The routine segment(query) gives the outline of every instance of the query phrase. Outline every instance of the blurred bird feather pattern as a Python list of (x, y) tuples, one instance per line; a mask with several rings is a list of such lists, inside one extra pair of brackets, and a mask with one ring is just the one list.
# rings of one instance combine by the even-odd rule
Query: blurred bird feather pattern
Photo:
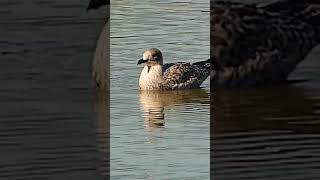
[(207, 61), (200, 61), (202, 62), (192, 63), (194, 64), (180, 62), (175, 64), (171, 63), (171, 65), (165, 72), (164, 70), (163, 78), (165, 81), (164, 85), (164, 89), (182, 89), (199, 88), (202, 83), (209, 75), (210, 63)]
[(225, 1), (215, 1), (211, 0), (211, 23), (211, 32), (210, 36), (211, 44), (211, 57), (213, 66), (211, 73), (211, 83), (213, 87), (221, 86), (226, 87), (246, 86), (283, 82), (295, 68), (319, 42), (320, 6), (320, 1), (314, 0), (299, 1), (297, 0), (286, 0), (274, 1), (270, 3), (252, 4), (247, 4)]
[(199, 88), (203, 81), (209, 76), (210, 70), (210, 60), (203, 61), (199, 61), (193, 64), (189, 63), (182, 62), (163, 64), (163, 57), (161, 51), (155, 48), (151, 48), (143, 53), (143, 59), (139, 60), (138, 64), (146, 63), (140, 75), (139, 82), (140, 89), (145, 90), (171, 90), (186, 89)]

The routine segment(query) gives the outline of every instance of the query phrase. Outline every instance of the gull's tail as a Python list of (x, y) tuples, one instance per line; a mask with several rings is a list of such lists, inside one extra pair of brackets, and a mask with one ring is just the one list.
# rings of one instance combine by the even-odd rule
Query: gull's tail
[[(213, 63), (210, 58), (204, 61), (201, 61), (193, 63), (192, 65), (201, 66), (201, 70), (202, 69), (208, 72), (208, 76), (210, 76), (210, 78), (212, 78), (214, 74), (213, 68), (212, 67), (212, 63)], [(202, 81), (201, 84), (207, 77), (207, 75)]]
[(201, 71), (198, 76), (199, 76), (198, 79), (198, 83), (199, 87), (202, 83), (202, 82), (206, 80), (208, 76), (210, 76), (211, 73), (212, 75), (211, 66), (211, 60), (210, 58), (204, 61), (201, 61), (193, 63), (192, 66), (197, 67), (194, 69), (199, 69), (197, 70)]

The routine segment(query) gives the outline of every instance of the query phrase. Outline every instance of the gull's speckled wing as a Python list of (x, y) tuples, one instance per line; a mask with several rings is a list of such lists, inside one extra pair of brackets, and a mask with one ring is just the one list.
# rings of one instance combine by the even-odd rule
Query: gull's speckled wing
[(257, 4), (246, 4), (211, 0), (211, 59), (214, 59), (213, 68), (215, 71), (215, 76), (211, 78), (213, 84), (217, 85), (236, 86), (241, 85), (265, 83), (285, 80), (291, 71), (293, 71), (298, 63), (303, 60), (313, 47), (319, 43), (320, 7), (320, 1), (316, 0), (281, 0), (268, 4), (261, 5)]
[(162, 72), (164, 72), (170, 67), (176, 64), (174, 63), (165, 63), (167, 64), (163, 64), (162, 67)]
[(164, 71), (163, 78), (164, 82), (163, 83), (163, 89), (173, 90), (176, 89), (183, 89), (198, 88), (207, 77), (208, 77), (210, 69), (210, 64), (209, 59), (208, 61), (204, 61), (195, 63), (193, 64), (181, 62), (175, 63), (170, 63), (163, 66), (167, 69)]

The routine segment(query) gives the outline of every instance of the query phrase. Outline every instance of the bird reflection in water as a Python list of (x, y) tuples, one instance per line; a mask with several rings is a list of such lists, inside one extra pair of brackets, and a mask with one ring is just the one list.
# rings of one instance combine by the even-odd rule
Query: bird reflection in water
[[(319, 132), (318, 127), (307, 125), (309, 120), (311, 122), (318, 118), (316, 102), (313, 97), (319, 97), (319, 93), (312, 90), (285, 84), (277, 87), (237, 90), (227, 90), (215, 91), (212, 96), (212, 104), (211, 108), (212, 116), (211, 123), (213, 136), (223, 133), (264, 130), (288, 130), (303, 133)], [(313, 94), (309, 98), (308, 94)]]
[(154, 131), (160, 128), (165, 128), (165, 114), (166, 110), (170, 109), (174, 109), (177, 107), (187, 103), (201, 103), (206, 104), (204, 103), (210, 104), (209, 92), (208, 90), (200, 89), (196, 89), (194, 90), (168, 91), (140, 91), (139, 97), (141, 110), (143, 112), (142, 115), (144, 118), (144, 126), (147, 131)]
[(109, 94), (108, 94), (104, 92), (98, 92), (98, 90), (95, 96), (94, 107), (95, 116), (94, 119), (94, 125), (96, 130), (97, 150), (99, 152), (101, 160), (99, 167), (99, 170), (102, 177), (107, 177), (109, 176), (110, 168), (110, 162), (109, 164), (110, 156), (110, 124), (109, 117), (110, 113), (109, 106), (110, 108), (109, 99), (110, 99)]
[(212, 93), (212, 98), (210, 132), (210, 143), (211, 149), (210, 155), (213, 160), (210, 167), (212, 172), (214, 172), (217, 179), (237, 179), (237, 173), (224, 173), (227, 172), (240, 172), (245, 179), (251, 179), (248, 177), (259, 177), (255, 179), (260, 179), (270, 173), (271, 174), (277, 169), (283, 168), (283, 161), (291, 163), (285, 163), (288, 170), (283, 174), (279, 173), (278, 177), (286, 177), (292, 174), (293, 178), (287, 179), (295, 179), (296, 164), (300, 164), (299, 168), (300, 172), (306, 172), (308, 169), (319, 166), (319, 159), (314, 160), (317, 155), (319, 147), (320, 132), (319, 109), (320, 95), (318, 89), (306, 88), (299, 85), (283, 85), (247, 89), (227, 90), (218, 90)]

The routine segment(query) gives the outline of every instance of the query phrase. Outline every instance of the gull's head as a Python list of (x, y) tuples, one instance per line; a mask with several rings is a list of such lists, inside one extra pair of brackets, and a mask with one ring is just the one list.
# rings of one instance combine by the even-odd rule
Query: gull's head
[(160, 50), (155, 48), (150, 48), (152, 49), (149, 49), (143, 53), (143, 58), (138, 61), (138, 65), (139, 64), (145, 63), (146, 65), (146, 66), (150, 67), (156, 65), (162, 65), (163, 63), (163, 59), (162, 54)]

